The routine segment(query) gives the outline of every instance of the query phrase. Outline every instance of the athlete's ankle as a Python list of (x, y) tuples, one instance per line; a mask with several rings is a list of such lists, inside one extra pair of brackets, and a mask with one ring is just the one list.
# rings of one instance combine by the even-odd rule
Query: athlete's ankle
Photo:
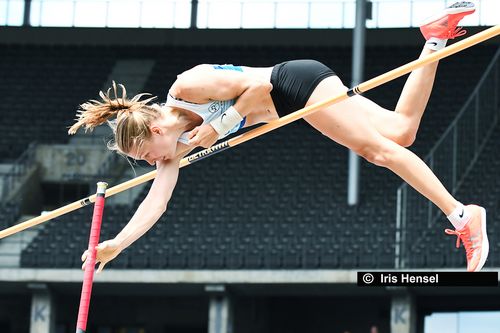
[(463, 204), (459, 202), (456, 207), (452, 212), (451, 214), (447, 216), (448, 220), (452, 223), (456, 230), (462, 230), (470, 219), (471, 215)]

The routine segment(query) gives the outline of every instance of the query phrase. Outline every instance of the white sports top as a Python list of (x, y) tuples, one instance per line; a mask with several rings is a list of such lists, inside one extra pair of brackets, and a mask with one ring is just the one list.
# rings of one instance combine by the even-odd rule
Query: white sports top
[[(207, 103), (201, 104), (193, 103), (176, 98), (169, 94), (168, 94), (165, 106), (176, 107), (188, 110), (193, 112), (200, 116), (203, 120), (202, 124), (208, 123), (218, 117), (230, 107), (235, 104), (236, 100), (235, 99), (223, 101), (214, 100)], [(243, 71), (242, 67), (230, 65), (212, 65), (215, 70), (230, 70)], [(246, 121), (246, 116), (243, 120), (227, 133), (219, 138), (220, 139), (236, 132), (243, 127)], [(184, 132), (179, 138), (178, 141), (185, 144), (188, 144), (188, 132)]]

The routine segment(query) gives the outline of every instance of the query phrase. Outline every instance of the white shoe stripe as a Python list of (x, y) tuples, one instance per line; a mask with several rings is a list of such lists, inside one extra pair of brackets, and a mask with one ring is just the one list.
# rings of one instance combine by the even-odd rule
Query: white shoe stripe
[(484, 265), (489, 253), (489, 243), (486, 228), (486, 210), (482, 207), (480, 207), (481, 213), (481, 229), (483, 240), (482, 244), (480, 261), (479, 261), (478, 265), (474, 271), (479, 271)]

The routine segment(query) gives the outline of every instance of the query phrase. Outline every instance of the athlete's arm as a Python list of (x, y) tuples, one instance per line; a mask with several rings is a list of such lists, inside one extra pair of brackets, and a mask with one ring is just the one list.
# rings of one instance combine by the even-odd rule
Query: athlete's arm
[[(98, 273), (104, 268), (105, 264), (115, 258), (124, 249), (129, 246), (148, 231), (160, 218), (165, 212), (178, 179), (179, 167), (179, 162), (192, 148), (182, 144), (178, 146), (179, 154), (173, 159), (166, 161), (160, 161), (156, 163), (157, 167), (157, 174), (147, 195), (127, 225), (117, 234), (115, 238), (100, 243), (97, 247), (96, 262), (100, 263)], [(85, 266), (88, 250), (83, 253), (82, 258), (83, 263), (82, 270)]]
[(140, 205), (128, 224), (124, 228), (115, 238), (119, 242), (121, 249), (126, 248), (140, 237), (154, 225), (157, 221), (165, 212), (178, 178), (179, 164), (179, 160), (177, 159), (162, 163), (157, 163), (157, 174), (149, 191), (146, 197)]
[[(253, 111), (257, 110), (265, 103), (269, 93), (272, 89), (271, 83), (254, 77), (243, 72), (230, 70), (217, 70), (208, 65), (200, 65), (179, 75), (177, 80), (170, 89), (170, 94), (177, 98), (196, 103), (206, 103), (212, 100), (224, 100), (237, 99), (232, 108), (232, 112), (236, 112), (238, 116), (233, 118), (236, 122), (249, 114)], [(209, 124), (205, 124), (195, 128), (190, 132), (189, 139), (190, 146), (201, 146), (207, 148), (214, 144), (220, 136), (227, 129), (221, 128), (217, 131)]]
[(157, 169), (157, 174), (147, 195), (128, 224), (124, 228), (115, 238), (119, 243), (123, 250), (149, 230), (166, 211), (168, 203), (170, 200), (178, 178), (180, 160), (192, 150), (193, 148), (178, 142), (177, 149), (177, 153), (175, 158), (167, 161), (159, 161), (156, 163)]
[(212, 100), (224, 100), (237, 99), (234, 107), (243, 118), (264, 103), (264, 100), (272, 89), (272, 84), (267, 81), (258, 79), (243, 72), (231, 70), (218, 70), (214, 69), (209, 65), (199, 65), (179, 75), (177, 80), (170, 89), (170, 93), (174, 96), (193, 103), (206, 103)]

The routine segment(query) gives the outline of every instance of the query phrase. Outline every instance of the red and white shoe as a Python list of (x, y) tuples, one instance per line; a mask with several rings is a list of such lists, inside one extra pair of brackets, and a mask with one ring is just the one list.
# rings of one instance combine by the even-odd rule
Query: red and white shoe
[(460, 248), (460, 242), (461, 240), (466, 250), (467, 266), (467, 271), (472, 272), (479, 271), (484, 265), (489, 253), (489, 244), (486, 229), (486, 210), (482, 207), (474, 205), (469, 205), (465, 208), (470, 212), (471, 217), (463, 229), (458, 231), (456, 230), (447, 229), (444, 231), (448, 234), (457, 236), (456, 248)]
[(421, 24), (420, 29), (426, 40), (428, 40), (432, 37), (439, 39), (452, 39), (456, 37), (462, 36), (467, 32), (461, 28), (457, 28), (458, 23), (462, 20), (462, 18), (475, 12), (475, 7), (474, 3), (466, 1), (461, 1), (455, 3), (448, 7), (438, 14), (427, 19)]

